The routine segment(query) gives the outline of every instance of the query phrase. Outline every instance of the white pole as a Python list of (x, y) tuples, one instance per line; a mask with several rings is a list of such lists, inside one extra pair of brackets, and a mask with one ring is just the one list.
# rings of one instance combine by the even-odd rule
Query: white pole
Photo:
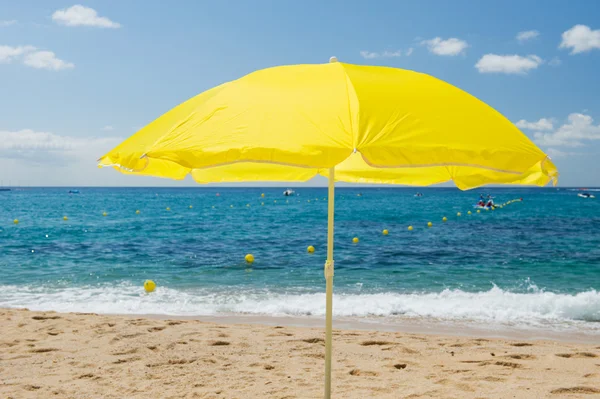
[(331, 399), (331, 372), (332, 350), (332, 301), (333, 287), (334, 265), (333, 255), (334, 243), (334, 177), (335, 169), (330, 167), (329, 172), (328, 197), (328, 226), (327, 257), (324, 272), (326, 280), (326, 319), (325, 356), (325, 399)]

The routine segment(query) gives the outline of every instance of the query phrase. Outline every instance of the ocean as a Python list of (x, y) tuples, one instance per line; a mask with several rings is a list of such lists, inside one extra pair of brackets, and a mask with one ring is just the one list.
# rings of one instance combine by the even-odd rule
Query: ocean
[[(327, 188), (296, 188), (296, 196), (284, 197), (282, 188), (242, 188), (202, 187), (194, 188), (80, 188), (80, 194), (68, 194), (69, 188), (29, 188), (0, 192), (0, 306), (54, 311), (191, 316), (241, 316), (323, 318), (325, 307), (323, 266), (326, 255), (327, 219)], [(463, 192), (453, 188), (336, 188), (334, 316), (348, 320), (394, 323), (409, 320), (427, 320), (450, 325), (473, 325), (496, 330), (575, 332), (600, 337), (600, 199), (580, 199), (575, 188), (487, 188)], [(473, 206), (481, 194), (492, 195), (498, 205), (520, 198), (498, 210), (476, 212)], [(156, 282), (157, 290), (147, 295), (142, 287), (147, 278)], [(256, 262), (247, 265), (244, 256), (253, 253)], [(306, 252), (309, 245), (316, 247), (313, 254)]]

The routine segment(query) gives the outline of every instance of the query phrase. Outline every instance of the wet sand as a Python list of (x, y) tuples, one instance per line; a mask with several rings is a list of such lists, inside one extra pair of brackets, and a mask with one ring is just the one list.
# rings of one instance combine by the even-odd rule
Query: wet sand
[[(0, 309), (0, 398), (322, 398), (323, 377), (324, 329), (276, 325), (241, 324), (86, 314), (69, 314), (9, 309)], [(352, 398), (576, 398), (600, 397), (600, 344), (535, 340), (516, 340), (421, 334), (396, 331), (336, 330), (334, 332), (333, 397)]]

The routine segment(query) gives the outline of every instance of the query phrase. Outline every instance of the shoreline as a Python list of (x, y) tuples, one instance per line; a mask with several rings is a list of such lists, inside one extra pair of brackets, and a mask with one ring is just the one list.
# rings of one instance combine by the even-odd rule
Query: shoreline
[[(315, 398), (322, 397), (323, 384), (324, 328), (285, 326), (281, 319), (271, 320), (269, 325), (258, 321), (238, 318), (214, 321), (164, 316), (127, 316), (46, 312), (0, 308), (0, 397), (127, 398)], [(586, 397), (600, 394), (600, 345), (542, 340), (508, 339), (395, 331), (347, 329), (342, 320), (333, 330), (333, 396), (353, 399), (374, 398), (498, 398), (515, 397), (529, 399), (545, 397), (561, 398)]]
[[(346, 331), (372, 331), (399, 332), (437, 336), (444, 336), (468, 338), (478, 338), (482, 337), (496, 339), (539, 341), (553, 341), (567, 343), (600, 344), (600, 334), (588, 334), (580, 332), (552, 331), (539, 328), (534, 329), (502, 327), (498, 328), (485, 328), (472, 323), (445, 322), (428, 319), (406, 319), (396, 318), (392, 320), (376, 319), (359, 320), (351, 318), (337, 318), (333, 317), (333, 328)], [(280, 316), (227, 314), (214, 316), (183, 316), (159, 314), (142, 314), (138, 315), (122, 314), (109, 314), (114, 316), (131, 317), (136, 316), (161, 320), (194, 320), (211, 323), (233, 325), (241, 324), (246, 325), (280, 326), (306, 328), (324, 328), (325, 322), (324, 317)]]

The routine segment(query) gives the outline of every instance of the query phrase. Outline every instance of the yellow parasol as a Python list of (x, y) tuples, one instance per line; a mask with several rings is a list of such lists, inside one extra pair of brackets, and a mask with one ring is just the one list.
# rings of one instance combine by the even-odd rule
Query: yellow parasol
[(112, 166), (124, 173), (183, 179), (189, 174), (199, 183), (254, 181), (306, 181), (319, 174), (329, 178), (328, 217), (328, 249), (325, 267), (326, 287), (326, 346), (325, 397), (330, 398), (331, 382), (332, 297), (334, 268), (333, 253), (334, 181), (364, 183), (403, 184), (423, 186), (452, 180), (462, 190), (486, 184), (529, 184), (542, 186), (553, 180), (556, 185), (558, 172), (551, 160), (508, 120), (483, 102), (456, 87), (428, 75), (401, 69), (340, 63), (333, 56), (329, 64), (282, 66), (260, 70), (197, 95), (156, 119), (100, 159), (99, 166)]

